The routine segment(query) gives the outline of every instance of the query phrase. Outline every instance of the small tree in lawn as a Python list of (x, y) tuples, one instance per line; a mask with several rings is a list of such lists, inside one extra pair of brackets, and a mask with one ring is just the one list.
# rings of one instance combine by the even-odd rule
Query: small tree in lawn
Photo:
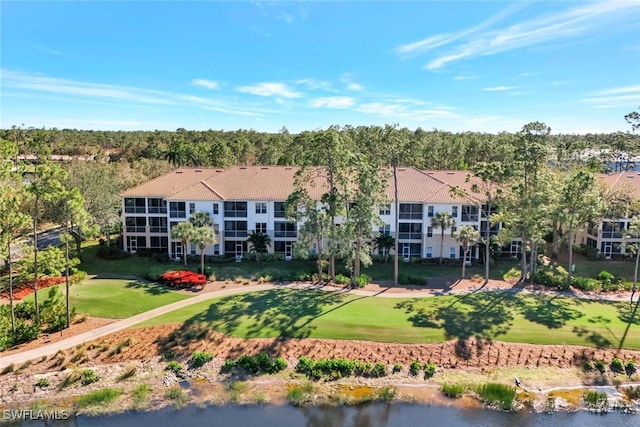
[(187, 265), (187, 247), (188, 243), (192, 240), (194, 229), (193, 225), (189, 222), (181, 222), (173, 227), (171, 231), (171, 237), (176, 240), (180, 240), (183, 250), (184, 262), (185, 268)]
[(462, 279), (466, 278), (465, 277), (466, 269), (466, 260), (470, 251), (472, 245), (473, 245), (480, 239), (479, 233), (476, 229), (469, 225), (465, 225), (460, 228), (454, 235), (457, 241), (461, 243), (463, 247)]
[(201, 273), (204, 274), (204, 252), (207, 247), (217, 242), (216, 236), (214, 231), (207, 227), (199, 227), (194, 229), (193, 228), (192, 242), (199, 248), (201, 257)]
[(395, 248), (395, 238), (389, 234), (381, 233), (375, 238), (375, 244), (378, 248), (384, 252), (384, 263), (387, 263), (390, 250)]
[(259, 257), (261, 253), (266, 253), (269, 246), (270, 246), (271, 240), (268, 234), (256, 231), (252, 231), (248, 236), (246, 241), (251, 244), (250, 252), (255, 253), (256, 258), (256, 262), (259, 262)]
[(438, 212), (432, 217), (431, 222), (432, 227), (436, 228), (440, 228), (441, 232), (440, 256), (439, 263), (442, 264), (443, 262), (443, 252), (444, 234), (446, 230), (454, 226), (455, 221), (451, 213), (444, 211)]

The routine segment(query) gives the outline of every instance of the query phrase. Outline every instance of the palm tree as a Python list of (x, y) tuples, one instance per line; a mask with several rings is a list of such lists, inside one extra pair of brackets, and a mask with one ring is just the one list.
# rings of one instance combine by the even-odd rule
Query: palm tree
[(439, 263), (442, 264), (443, 262), (443, 252), (444, 234), (446, 230), (454, 226), (455, 221), (451, 213), (444, 211), (437, 212), (432, 218), (431, 223), (432, 227), (436, 228), (440, 228), (441, 232), (440, 257)]
[(271, 240), (268, 234), (256, 231), (252, 231), (248, 236), (246, 241), (250, 243), (252, 247), (251, 246), (250, 252), (254, 252), (256, 256), (256, 262), (259, 262), (259, 254), (268, 252), (266, 248), (270, 246)]
[(395, 247), (395, 238), (389, 234), (381, 233), (375, 238), (375, 244), (378, 249), (384, 251), (384, 260), (385, 264), (387, 263), (390, 250)]
[(212, 221), (211, 217), (209, 213), (205, 211), (198, 211), (190, 216), (189, 221), (195, 228), (204, 227), (212, 227)]
[(213, 230), (207, 227), (198, 227), (193, 229), (192, 238), (192, 242), (196, 244), (200, 251), (201, 259), (201, 266), (200, 273), (204, 275), (204, 252), (206, 247), (216, 243), (217, 241), (215, 233)]
[(480, 236), (478, 230), (468, 225), (466, 225), (461, 227), (459, 231), (455, 233), (454, 237), (462, 244), (463, 248), (462, 278), (463, 280), (465, 276), (466, 266), (466, 260), (472, 244), (474, 244), (479, 240)]
[(185, 268), (187, 265), (187, 247), (188, 243), (192, 240), (194, 229), (192, 222), (181, 222), (172, 228), (171, 233), (171, 238), (176, 240), (180, 240), (182, 245), (183, 250), (184, 262)]
[(626, 237), (636, 239), (635, 248), (636, 255), (632, 292), (630, 302), (633, 302), (633, 298), (637, 290), (638, 270), (640, 259), (640, 244), (637, 240), (640, 236), (640, 218), (637, 217), (632, 219), (629, 225), (628, 232), (629, 235)]

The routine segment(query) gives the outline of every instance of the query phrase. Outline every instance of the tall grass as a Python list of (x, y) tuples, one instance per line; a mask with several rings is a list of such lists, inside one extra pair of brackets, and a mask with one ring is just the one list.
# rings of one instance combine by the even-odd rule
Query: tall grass
[(475, 387), (475, 391), (479, 396), (482, 402), (488, 406), (497, 407), (504, 410), (513, 410), (517, 392), (515, 387), (497, 383), (487, 383)]
[(106, 389), (99, 390), (80, 396), (76, 402), (76, 408), (85, 408), (91, 406), (100, 406), (105, 405), (115, 400), (122, 394), (122, 390), (115, 389), (109, 388), (104, 388)]
[(446, 396), (450, 398), (456, 398), (460, 397), (464, 394), (467, 389), (467, 387), (463, 385), (459, 384), (443, 384), (441, 388), (442, 393)]

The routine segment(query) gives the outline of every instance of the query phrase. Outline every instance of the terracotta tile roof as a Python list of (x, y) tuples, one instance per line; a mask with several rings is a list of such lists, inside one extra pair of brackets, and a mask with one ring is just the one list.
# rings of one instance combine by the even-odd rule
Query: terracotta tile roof
[(636, 171), (629, 171), (613, 174), (600, 174), (596, 176), (608, 191), (620, 191), (629, 192), (629, 193), (633, 199), (640, 199), (640, 173)]
[[(291, 166), (236, 166), (227, 169), (211, 168), (182, 168), (149, 181), (122, 193), (123, 197), (162, 197), (172, 200), (214, 201), (219, 200), (285, 200), (294, 190), (294, 179), (299, 167)], [(447, 171), (427, 172), (411, 167), (398, 167), (398, 199), (403, 202), (464, 203), (478, 203), (477, 199), (473, 197), (460, 198), (451, 195), (450, 188), (457, 185), (470, 192), (470, 183), (465, 183), (467, 171)], [(309, 173), (318, 176), (308, 190), (311, 196), (317, 198), (329, 189), (321, 167)], [(391, 169), (386, 172), (388, 177), (387, 196), (390, 201), (394, 199), (394, 184)]]

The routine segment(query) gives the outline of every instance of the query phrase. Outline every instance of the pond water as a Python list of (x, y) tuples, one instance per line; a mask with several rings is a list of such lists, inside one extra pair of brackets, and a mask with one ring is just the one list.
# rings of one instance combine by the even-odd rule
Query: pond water
[(135, 412), (99, 417), (88, 417), (82, 416), (60, 423), (28, 421), (20, 424), (26, 426), (68, 426), (97, 427), (110, 426), (129, 427), (152, 426), (156, 427), (195, 426), (232, 427), (236, 426), (253, 427), (393, 427), (437, 425), (439, 427), (458, 427), (462, 426), (487, 427), (550, 427), (577, 426), (584, 427), (621, 426), (640, 426), (640, 415), (632, 415), (616, 412), (598, 415), (583, 411), (572, 413), (533, 413), (522, 411), (517, 413), (503, 412), (474, 408), (460, 408), (404, 403), (375, 403), (358, 406), (302, 407), (268, 405), (258, 406), (211, 406), (203, 408), (191, 406), (178, 410), (167, 409), (151, 412)]

